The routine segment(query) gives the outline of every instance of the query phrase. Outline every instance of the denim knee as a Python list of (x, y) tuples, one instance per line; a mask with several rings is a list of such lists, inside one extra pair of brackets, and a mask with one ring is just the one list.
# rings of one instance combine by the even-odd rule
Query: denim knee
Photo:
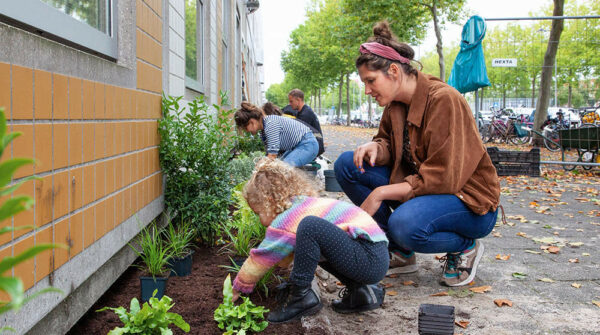
[(391, 215), (388, 222), (388, 237), (392, 239), (394, 243), (409, 250), (416, 251), (422, 250), (424, 246), (426, 246), (428, 242), (428, 237), (423, 226), (418, 217), (409, 211), (403, 211), (401, 205)]
[(334, 170), (337, 181), (349, 181), (353, 179), (351, 174), (349, 173), (349, 169), (354, 167), (354, 161), (353, 157), (354, 155), (353, 151), (346, 151), (340, 155), (334, 164)]

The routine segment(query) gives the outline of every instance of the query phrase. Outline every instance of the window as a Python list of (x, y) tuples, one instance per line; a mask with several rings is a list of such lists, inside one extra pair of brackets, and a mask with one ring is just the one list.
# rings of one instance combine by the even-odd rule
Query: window
[(229, 46), (230, 24), (230, 17), (231, 13), (230, 8), (230, 0), (224, 0), (222, 4), (222, 58), (221, 62), (222, 68), (221, 67), (222, 73), (222, 85), (221, 89), (225, 92), (229, 93), (230, 86), (229, 85), (229, 69), (230, 65), (229, 56)]
[(83, 49), (92, 53), (113, 59), (117, 59), (117, 40), (116, 36), (117, 26), (116, 14), (117, 0), (22, 0), (18, 1), (4, 1), (0, 7), (0, 20), (57, 41)]
[(204, 33), (203, 29), (204, 23), (204, 6), (202, 1), (198, 0), (185, 0), (185, 7), (185, 73), (186, 77), (185, 82), (187, 87), (199, 92), (203, 91), (204, 76), (203, 55), (203, 41)]

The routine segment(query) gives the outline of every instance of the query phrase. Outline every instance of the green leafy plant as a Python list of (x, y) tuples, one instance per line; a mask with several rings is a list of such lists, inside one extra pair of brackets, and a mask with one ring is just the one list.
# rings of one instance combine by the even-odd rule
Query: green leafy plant
[(250, 250), (264, 238), (267, 229), (260, 223), (260, 219), (248, 205), (242, 194), (242, 190), (246, 182), (242, 182), (235, 187), (232, 192), (232, 201), (235, 205), (237, 209), (233, 213), (232, 219), (227, 224), (228, 229), (224, 230), (231, 242), (226, 245), (225, 249), (240, 256), (248, 256)]
[[(10, 269), (44, 251), (58, 247), (65, 248), (67, 246), (56, 244), (38, 244), (14, 256), (4, 257), (0, 262), (0, 290), (8, 294), (10, 301), (0, 301), (0, 315), (10, 310), (16, 311), (25, 303), (44, 293), (52, 292), (63, 293), (59, 290), (54, 288), (47, 288), (39, 291), (25, 298), (23, 284), (21, 278), (9, 276), (10, 274)], [(23, 166), (35, 162), (31, 159), (25, 158), (15, 158), (11, 159), (6, 159), (0, 163), (0, 197), (7, 197), (20, 187), (24, 183), (30, 180), (39, 178), (32, 176), (21, 179), (12, 185), (9, 184), (13, 177), (14, 172), (19, 168)], [(25, 210), (29, 210), (35, 201), (30, 197), (25, 195), (17, 195), (9, 199), (0, 205), (0, 221), (3, 221)], [(18, 132), (15, 132), (7, 134), (6, 120), (3, 108), (0, 108), (0, 157), (11, 141), (22, 134)], [(33, 226), (21, 226), (17, 227), (4, 227), (0, 229), (0, 235), (10, 233), (13, 231), (33, 228)], [(0, 331), (9, 330), (15, 330), (7, 326), (3, 326)]]
[(148, 272), (153, 278), (164, 274), (167, 270), (168, 262), (171, 256), (171, 248), (162, 240), (160, 231), (153, 222), (147, 227), (142, 230), (137, 240), (140, 250), (139, 250), (131, 244), (128, 244), (141, 259), (144, 265), (138, 267), (144, 271)]
[(258, 135), (253, 135), (249, 133), (245, 133), (237, 138), (237, 143), (235, 147), (236, 153), (243, 153), (248, 154), (259, 151), (264, 153), (264, 144)]
[(265, 156), (265, 153), (261, 151), (256, 151), (247, 154), (243, 153), (231, 161), (231, 180), (233, 185), (237, 185), (248, 180), (251, 176), (255, 166), (255, 161), (260, 158)]
[[(264, 292), (265, 296), (268, 297), (269, 293), (268, 287), (272, 284), (277, 285), (281, 283), (283, 279), (279, 275), (275, 274), (275, 267), (271, 267), (265, 274), (256, 284), (256, 286), (260, 291)], [(238, 273), (240, 270), (242, 265), (236, 263), (230, 256), (230, 260), (233, 265), (220, 265), (220, 267), (224, 268), (230, 272), (234, 273)]]
[(155, 296), (158, 290), (154, 290), (153, 295), (148, 302), (144, 303), (141, 308), (137, 298), (133, 298), (130, 303), (130, 309), (129, 313), (124, 307), (112, 308), (114, 307), (105, 307), (95, 312), (100, 312), (108, 310), (112, 310), (119, 318), (123, 323), (125, 327), (117, 327), (110, 331), (107, 335), (135, 334), (154, 335), (154, 334), (169, 335), (174, 333), (168, 328), (172, 323), (187, 333), (190, 331), (190, 327), (178, 313), (167, 312), (175, 305), (170, 297), (164, 295), (159, 301)]
[[(161, 138), (159, 149), (161, 167), (166, 177), (165, 200), (167, 209), (174, 213), (176, 220), (180, 219), (193, 224), (204, 244), (212, 245), (222, 233), (223, 225), (228, 219), (231, 187), (230, 168), (229, 162), (233, 155), (236, 136), (231, 120), (232, 110), (227, 110), (218, 105), (209, 106), (201, 96), (190, 102), (185, 107), (180, 105), (181, 97), (163, 96), (162, 104), (163, 118), (159, 120), (158, 128)], [(227, 105), (226, 97), (222, 92), (221, 97), (222, 105)]]
[(191, 223), (182, 221), (177, 227), (170, 220), (167, 228), (163, 232), (167, 246), (171, 249), (171, 256), (175, 258), (182, 258), (187, 256), (191, 251), (193, 245), (193, 241), (195, 236), (195, 231)]
[(232, 297), (233, 297), (231, 279), (229, 274), (224, 282), (223, 291), (224, 300), (214, 312), (214, 318), (218, 323), (218, 327), (226, 331), (224, 335), (236, 334), (243, 335), (250, 331), (255, 333), (263, 330), (268, 326), (268, 322), (264, 318), (264, 313), (270, 311), (262, 306), (257, 306), (252, 303), (248, 297), (240, 296), (243, 301), (240, 305), (234, 305)]

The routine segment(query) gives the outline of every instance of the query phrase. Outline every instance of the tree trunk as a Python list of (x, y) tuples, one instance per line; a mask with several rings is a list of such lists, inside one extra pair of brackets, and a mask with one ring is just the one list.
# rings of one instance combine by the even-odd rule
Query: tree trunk
[(342, 100), (342, 94), (344, 79), (344, 75), (345, 74), (341, 73), (340, 78), (339, 90), (338, 103), (338, 118), (341, 118)]
[(368, 110), (369, 120), (372, 121), (373, 121), (373, 115), (372, 102), (372, 98), (370, 94), (368, 97)]
[(346, 95), (347, 109), (346, 107), (347, 115), (347, 126), (349, 126), (351, 125), (351, 121), (350, 102), (350, 93), (349, 88), (350, 84), (349, 77), (349, 73), (347, 73), (346, 76)]
[(483, 108), (484, 93), (485, 87), (482, 87), (481, 90), (479, 104), (479, 110), (481, 111)]
[(502, 104), (503, 108), (506, 108), (506, 89), (507, 88), (503, 87), (503, 102)]
[[(550, 88), (552, 81), (553, 66), (555, 61), (556, 55), (561, 34), (564, 27), (564, 19), (554, 19), (552, 23), (548, 44), (544, 59), (540, 82), (540, 91), (536, 106), (536, 110), (534, 124), (534, 129), (540, 129), (547, 116), (547, 109), (549, 104), (550, 94)], [(564, 0), (554, 0), (553, 16), (563, 16)], [(533, 144), (539, 147), (542, 143), (542, 139), (539, 135), (534, 134)]]
[[(569, 108), (572, 107), (572, 85), (570, 80), (568, 83), (568, 103), (567, 105)], [(569, 72), (569, 78), (572, 78), (572, 70), (570, 67)]]
[(318, 91), (318, 114), (321, 115), (322, 113), (322, 111), (321, 106), (322, 108), (321, 101), (322, 103), (321, 98), (321, 88), (319, 88)]
[(535, 108), (535, 85), (537, 76), (536, 74), (533, 76), (531, 89), (532, 91), (531, 100), (531, 104), (532, 108)]
[(443, 51), (441, 31), (438, 20), (436, 3), (434, 1), (433, 5), (429, 8), (431, 12), (433, 20), (435, 34), (437, 39), (436, 48), (438, 54), (439, 72), (439, 77), (442, 81), (446, 82), (445, 73), (445, 67)]

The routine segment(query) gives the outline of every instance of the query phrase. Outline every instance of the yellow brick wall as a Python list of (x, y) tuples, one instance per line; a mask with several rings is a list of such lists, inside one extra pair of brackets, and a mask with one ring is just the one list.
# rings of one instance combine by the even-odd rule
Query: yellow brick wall
[(162, 70), (162, 0), (136, 0), (136, 24), (137, 80), (135, 89), (123, 87), (6, 63), (0, 63), (0, 106), (4, 106), (9, 130), (23, 132), (22, 136), (14, 140), (1, 159), (20, 157), (34, 157), (37, 162), (34, 166), (21, 169), (15, 174), (15, 180), (34, 174), (41, 179), (24, 183), (15, 194), (27, 194), (35, 199), (34, 208), (0, 223), (0, 227), (9, 226), (35, 225), (35, 229), (22, 230), (0, 236), (0, 257), (16, 254), (37, 244), (52, 242), (70, 245), (70, 249), (48, 251), (14, 268), (12, 273), (24, 280), (25, 290), (30, 288), (161, 195), (162, 191), (162, 178), (158, 158), (158, 144), (157, 121), (161, 116)]

